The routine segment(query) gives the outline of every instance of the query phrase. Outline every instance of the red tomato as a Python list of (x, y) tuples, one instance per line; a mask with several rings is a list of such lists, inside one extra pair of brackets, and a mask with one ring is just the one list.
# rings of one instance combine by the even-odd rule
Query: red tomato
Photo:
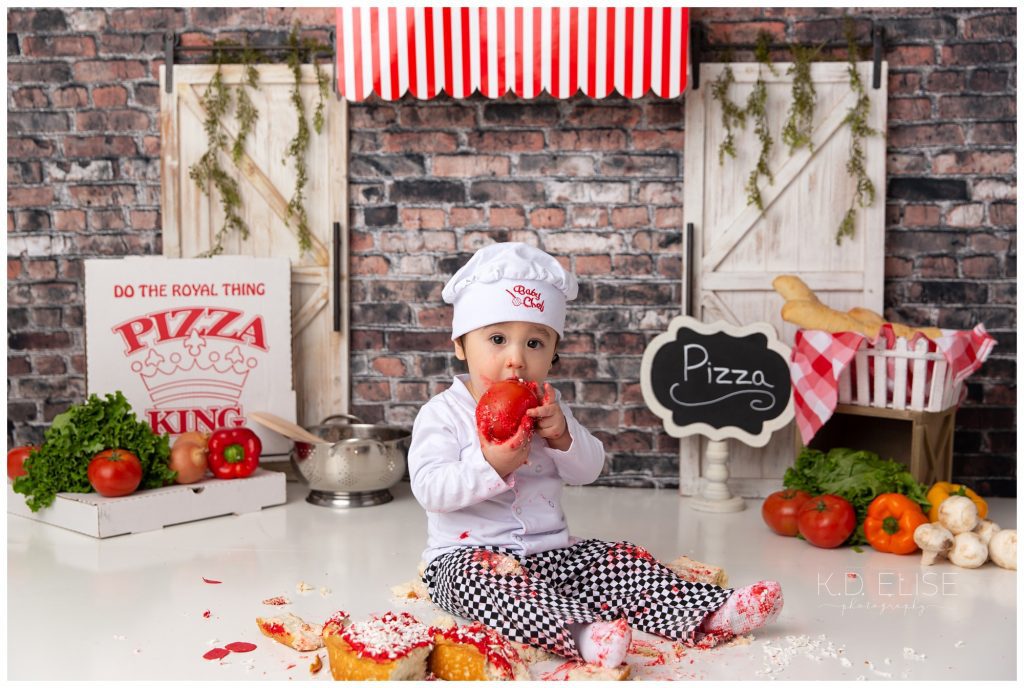
[(142, 479), (142, 468), (138, 457), (132, 453), (121, 449), (114, 449), (101, 452), (94, 456), (89, 465), (87, 473), (91, 486), (100, 494), (107, 497), (115, 497), (128, 495), (136, 490)]
[(19, 446), (9, 450), (7, 454), (7, 474), (9, 478), (14, 478), (27, 474), (23, 466), (24, 462), (32, 452), (37, 450), (41, 447), (35, 446)]
[(780, 535), (791, 537), (796, 536), (798, 532), (797, 515), (801, 508), (811, 497), (809, 493), (799, 490), (784, 490), (773, 493), (766, 498), (762, 506), (762, 517), (764, 521), (772, 531)]
[(539, 405), (537, 386), (536, 382), (527, 382), (517, 379), (510, 379), (494, 382), (480, 398), (476, 411), (476, 419), (479, 432), (488, 442), (501, 444), (514, 436), (524, 422), (526, 411)]
[(849, 501), (836, 495), (824, 495), (812, 498), (803, 505), (797, 516), (799, 532), (807, 541), (816, 546), (824, 548), (833, 548), (842, 544), (850, 535), (857, 526), (855, 511)]

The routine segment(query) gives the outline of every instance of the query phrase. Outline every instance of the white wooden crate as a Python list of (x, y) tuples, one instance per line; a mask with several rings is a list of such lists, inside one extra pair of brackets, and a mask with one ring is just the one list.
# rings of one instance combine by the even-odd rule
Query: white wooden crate
[(227, 480), (209, 477), (192, 484), (174, 485), (144, 490), (123, 497), (109, 498), (93, 493), (58, 493), (52, 505), (33, 513), (26, 504), (24, 495), (15, 493), (8, 480), (7, 509), (9, 513), (99, 538), (155, 530), (170, 525), (224, 515), (249, 513), (286, 502), (286, 478), (284, 473), (259, 468), (247, 478)]
[(874, 345), (865, 338), (854, 358), (841, 374), (839, 381), (839, 403), (890, 409), (938, 412), (955, 406), (960, 399), (964, 382), (954, 383), (951, 369), (942, 353), (933, 349), (927, 340), (919, 339), (912, 349), (905, 338), (896, 338), (892, 348), (888, 348), (885, 338), (880, 337)]

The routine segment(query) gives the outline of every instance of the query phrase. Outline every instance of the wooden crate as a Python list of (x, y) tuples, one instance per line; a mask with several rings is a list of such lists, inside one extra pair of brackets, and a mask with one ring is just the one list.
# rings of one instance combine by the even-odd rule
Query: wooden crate
[[(955, 405), (937, 412), (840, 404), (833, 415), (817, 433), (808, 446), (823, 452), (838, 447), (872, 451), (885, 459), (892, 459), (906, 465), (916, 480), (927, 485), (940, 481), (950, 481), (952, 473), (953, 441), (956, 409)], [(798, 449), (802, 447), (799, 433), (796, 433)]]
[(959, 403), (964, 383), (954, 383), (952, 372), (943, 354), (937, 351), (934, 344), (925, 339), (919, 339), (912, 349), (905, 338), (897, 338), (892, 348), (888, 348), (886, 340), (881, 336), (873, 346), (866, 338), (839, 378), (839, 404), (886, 409), (924, 411), (935, 413), (955, 407)]

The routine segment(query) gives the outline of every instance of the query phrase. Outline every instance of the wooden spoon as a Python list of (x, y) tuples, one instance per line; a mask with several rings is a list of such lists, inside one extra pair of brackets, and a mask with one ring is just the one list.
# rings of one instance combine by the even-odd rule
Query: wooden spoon
[(295, 423), (271, 413), (254, 411), (248, 414), (248, 418), (292, 440), (312, 444), (331, 444), (330, 442), (313, 434)]

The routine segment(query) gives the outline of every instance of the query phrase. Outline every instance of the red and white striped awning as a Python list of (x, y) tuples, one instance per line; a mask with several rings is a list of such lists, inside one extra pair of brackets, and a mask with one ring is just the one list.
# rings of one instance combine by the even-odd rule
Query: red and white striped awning
[(652, 91), (665, 99), (679, 96), (687, 85), (688, 8), (617, 7), (597, 8), (481, 8), (477, 7), (345, 8), (336, 9), (337, 70), (339, 92), (352, 101), (363, 101), (373, 92), (387, 100), (400, 99), (407, 91), (422, 99), (430, 99), (443, 91), (458, 99), (478, 92), (495, 99), (511, 91), (521, 98), (534, 98), (544, 91), (559, 98), (570, 97), (579, 91), (593, 98), (603, 98), (613, 91), (633, 99)]

